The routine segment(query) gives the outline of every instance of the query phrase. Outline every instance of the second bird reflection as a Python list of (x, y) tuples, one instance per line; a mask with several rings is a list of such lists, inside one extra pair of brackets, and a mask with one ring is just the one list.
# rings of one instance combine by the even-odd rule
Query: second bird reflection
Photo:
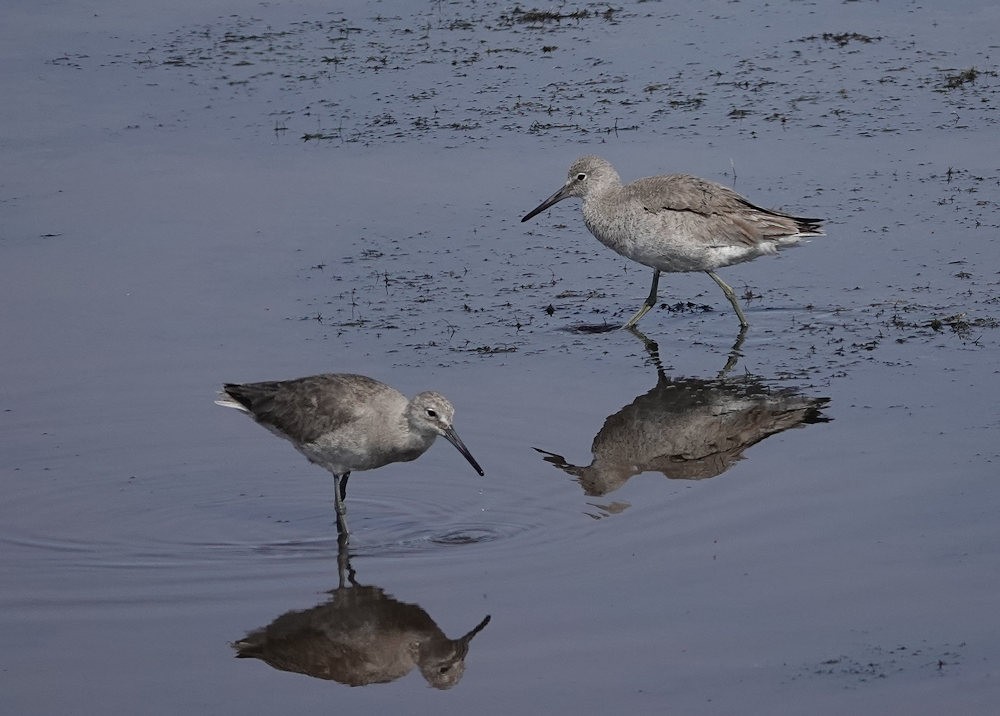
[[(666, 376), (654, 343), (635, 331), (646, 344), (657, 370), (657, 383), (652, 389), (607, 418), (592, 443), (592, 462), (588, 465), (572, 465), (560, 454), (537, 448), (546, 461), (575, 477), (587, 496), (600, 497), (619, 489), (632, 477), (644, 472), (658, 472), (670, 479), (697, 480), (719, 476), (742, 458), (746, 449), (770, 436), (789, 429), (832, 420), (821, 412), (830, 400), (825, 397), (810, 397), (793, 388), (771, 388), (760, 379), (749, 375), (732, 378), (704, 379)], [(605, 515), (622, 511), (629, 504), (616, 502), (608, 505), (596, 505)]]
[(439, 689), (450, 689), (462, 679), (470, 642), (490, 621), (489, 614), (470, 631), (457, 639), (448, 638), (423, 608), (399, 601), (378, 587), (359, 584), (343, 547), (340, 556), (340, 584), (327, 601), (309, 609), (282, 614), (268, 625), (253, 631), (232, 644), (238, 658), (258, 658), (276, 669), (334, 681), (351, 686), (362, 686), (398, 680), (417, 667), (429, 685)]

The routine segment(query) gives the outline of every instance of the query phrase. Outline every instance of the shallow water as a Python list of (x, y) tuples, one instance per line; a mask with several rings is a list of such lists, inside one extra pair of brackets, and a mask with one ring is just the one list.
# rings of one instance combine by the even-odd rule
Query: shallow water
[[(341, 11), (306, 2), (266, 5), (174, 3), (151, 10), (105, 0), (95, 5), (15, 3), (0, 29), (4, 177), (0, 185), (0, 371), (4, 500), (0, 500), (0, 687), (4, 713), (433, 712), (839, 713), (884, 711), (990, 713), (1000, 694), (995, 600), (1000, 572), (997, 520), (1000, 169), (991, 148), (997, 129), (996, 7), (972, 0), (942, 11), (905, 3), (664, 5), (560, 6), (561, 19), (526, 16), (501, 3), (366, 4)], [(639, 324), (658, 352), (630, 332), (580, 330), (624, 322), (648, 293), (649, 272), (608, 252), (584, 230), (578, 207), (567, 201), (523, 225), (519, 217), (558, 187), (571, 160), (584, 152), (607, 156), (626, 179), (681, 170), (733, 185), (757, 203), (826, 218), (828, 235), (798, 249), (719, 272), (745, 299), (751, 328), (722, 384), (739, 327), (717, 287), (703, 275), (664, 275), (659, 305)], [(366, 372), (409, 393), (439, 389), (457, 405), (456, 428), (488, 474), (482, 479), (442, 440), (417, 461), (351, 477), (351, 585), (335, 542), (331, 478), (246, 419), (211, 403), (220, 383), (291, 377), (324, 371)], [(316, 629), (306, 651), (343, 654), (351, 617), (382, 637), (367, 644), (392, 680), (357, 688), (235, 657), (234, 642), (294, 611), (316, 616), (346, 604), (359, 608)], [(722, 424), (749, 385), (814, 401), (822, 419), (793, 429), (720, 435), (718, 454), (680, 437)], [(489, 616), (451, 689), (428, 688), (411, 643), (445, 645)], [(716, 421), (698, 416), (710, 398), (729, 406)]]

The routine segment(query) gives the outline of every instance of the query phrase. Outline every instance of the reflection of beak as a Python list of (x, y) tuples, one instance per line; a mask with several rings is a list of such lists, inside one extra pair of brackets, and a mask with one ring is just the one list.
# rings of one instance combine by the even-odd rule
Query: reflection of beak
[(491, 616), (487, 615), (480, 623), (469, 632), (458, 640), (460, 642), (465, 646), (466, 652), (468, 648), (468, 645), (471, 641), (491, 620)]
[(485, 473), (453, 428), (448, 427), (443, 430), (444, 437), (467, 459), (480, 476), (484, 476)]
[(568, 181), (565, 185), (522, 218), (520, 222), (525, 222), (555, 204), (569, 196), (571, 184)]

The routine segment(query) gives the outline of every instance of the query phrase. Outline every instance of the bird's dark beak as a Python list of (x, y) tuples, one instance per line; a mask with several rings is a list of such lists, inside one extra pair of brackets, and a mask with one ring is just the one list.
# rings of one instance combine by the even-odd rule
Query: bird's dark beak
[(477, 472), (480, 476), (484, 476), (485, 473), (453, 428), (449, 427), (444, 429), (443, 434), (446, 439), (462, 454)]
[(566, 184), (539, 205), (524, 216), (521, 220), (522, 224), (548, 208), (569, 196), (572, 184), (568, 182)]

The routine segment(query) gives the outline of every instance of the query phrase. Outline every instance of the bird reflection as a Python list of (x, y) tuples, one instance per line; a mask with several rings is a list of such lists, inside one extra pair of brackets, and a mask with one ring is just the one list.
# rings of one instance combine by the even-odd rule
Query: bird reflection
[(303, 674), (352, 686), (391, 682), (404, 676), (416, 666), (429, 684), (435, 688), (450, 689), (462, 679), (470, 641), (491, 621), (488, 615), (468, 633), (457, 639), (449, 639), (421, 607), (396, 600), (381, 588), (359, 584), (342, 548), (340, 563), (340, 583), (328, 600), (310, 609), (286, 612), (266, 626), (251, 632), (232, 645), (238, 658), (257, 658), (280, 670)]
[[(592, 444), (593, 461), (585, 466), (572, 465), (561, 455), (537, 448), (546, 461), (575, 477), (588, 497), (601, 497), (619, 489), (633, 476), (645, 472), (659, 472), (670, 479), (698, 480), (720, 475), (741, 459), (746, 449), (770, 436), (792, 428), (829, 421), (821, 412), (830, 398), (807, 396), (793, 388), (772, 388), (754, 376), (725, 377), (730, 364), (714, 379), (667, 377), (660, 361), (655, 343), (637, 331), (633, 331), (645, 344), (657, 369), (657, 383), (653, 388), (607, 418)], [(600, 517), (619, 512), (628, 507), (628, 503), (614, 502), (606, 505), (592, 505), (601, 510)]]

